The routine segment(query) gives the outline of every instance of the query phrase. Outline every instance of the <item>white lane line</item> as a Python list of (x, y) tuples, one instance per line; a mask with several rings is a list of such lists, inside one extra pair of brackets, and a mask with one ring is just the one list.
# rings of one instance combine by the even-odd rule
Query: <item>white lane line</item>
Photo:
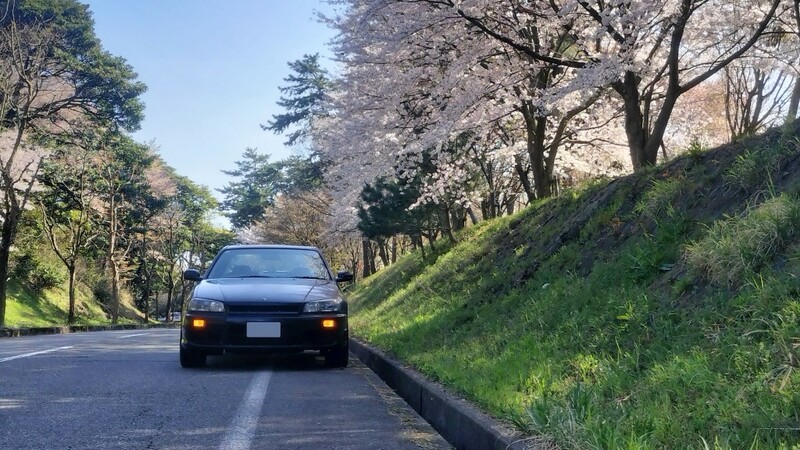
[(65, 347), (60, 347), (52, 349), (41, 351), (23, 354), (18, 355), (4, 358), (0, 358), (0, 363), (23, 358), (44, 354), (55, 352), (59, 351), (73, 348), (73, 346), (63, 346)]
[(122, 336), (116, 337), (119, 339), (123, 339), (147, 335), (151, 333), (137, 333), (139, 334), (134, 334)]
[(266, 371), (257, 374), (254, 378), (246, 391), (244, 399), (231, 422), (230, 426), (219, 447), (220, 450), (246, 450), (250, 449), (254, 436), (261, 410), (267, 391), (272, 372)]

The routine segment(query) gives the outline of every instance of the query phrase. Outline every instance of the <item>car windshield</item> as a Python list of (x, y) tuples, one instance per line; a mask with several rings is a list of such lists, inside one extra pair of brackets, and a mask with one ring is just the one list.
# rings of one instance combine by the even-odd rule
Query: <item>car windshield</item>
[(310, 249), (276, 248), (233, 248), (224, 251), (212, 266), (206, 278), (237, 278), (250, 277), (330, 279), (330, 275), (327, 268), (318, 252)]

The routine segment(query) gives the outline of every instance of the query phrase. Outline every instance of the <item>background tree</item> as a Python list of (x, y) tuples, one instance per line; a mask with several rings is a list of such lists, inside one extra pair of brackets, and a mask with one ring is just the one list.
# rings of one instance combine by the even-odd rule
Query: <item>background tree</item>
[(177, 191), (174, 170), (166, 165), (161, 159), (156, 156), (154, 146), (150, 144), (147, 150), (153, 154), (152, 162), (144, 169), (144, 186), (139, 195), (133, 195), (128, 206), (128, 224), (122, 231), (124, 238), (128, 243), (130, 250), (126, 255), (125, 267), (130, 268), (135, 267), (133, 276), (129, 281), (129, 287), (137, 300), (133, 301), (144, 313), (145, 321), (150, 319), (150, 297), (153, 289), (158, 267), (163, 259), (155, 244), (164, 233), (157, 218), (164, 214), (170, 203), (170, 199)]
[(104, 230), (105, 261), (110, 283), (112, 323), (117, 323), (119, 318), (123, 277), (132, 266), (127, 259), (136, 241), (135, 234), (141, 224), (133, 213), (134, 207), (144, 197), (153, 195), (147, 182), (147, 169), (153, 164), (154, 156), (149, 147), (135, 142), (126, 136), (115, 134), (106, 134), (98, 149), (98, 167), (97, 176), (94, 182), (97, 190), (98, 205), (95, 219)]
[(300, 59), (287, 64), (293, 73), (283, 79), (288, 84), (279, 88), (285, 96), (281, 97), (277, 104), (285, 109), (285, 113), (274, 115), (267, 125), (261, 125), (262, 129), (272, 131), (276, 134), (282, 134), (294, 127), (294, 131), (288, 133), (285, 145), (291, 146), (305, 141), (309, 134), (314, 120), (327, 114), (325, 98), (333, 88), (333, 84), (328, 73), (319, 63), (319, 54), (307, 55)]
[(0, 237), (0, 326), (4, 325), (9, 255), (20, 217), (25, 209), (42, 159), (48, 154), (47, 150), (29, 151), (25, 148), (26, 142), (44, 142), (46, 137), (65, 133), (75, 122), (92, 121), (108, 126), (134, 130), (141, 119), (142, 105), (138, 98), (145, 88), (125, 61), (104, 51), (94, 34), (92, 21), (87, 7), (73, 0), (6, 0), (0, 2), (0, 86), (0, 134), (10, 133), (12, 141), (0, 154), (0, 187), (3, 196), (0, 208), (3, 222)]
[(358, 229), (369, 239), (375, 240), (378, 244), (381, 258), (384, 265), (389, 265), (389, 260), (385, 245), (388, 239), (400, 235), (410, 236), (415, 244), (421, 248), (424, 255), (423, 237), (427, 238), (432, 247), (438, 231), (442, 227), (439, 218), (437, 205), (430, 203), (410, 208), (419, 201), (421, 181), (417, 180), (410, 182), (404, 179), (394, 180), (381, 177), (376, 180), (374, 184), (365, 185), (360, 195), (361, 201), (358, 207)]
[[(181, 204), (176, 198), (172, 198), (162, 210), (153, 218), (152, 225), (159, 231), (154, 243), (159, 256), (156, 262), (160, 267), (160, 272), (165, 276), (166, 304), (166, 322), (172, 322), (171, 314), (174, 309), (173, 303), (176, 299), (178, 291), (176, 289), (180, 276), (181, 263), (187, 250), (190, 234), (185, 223), (186, 213)], [(181, 310), (181, 305), (179, 301), (176, 309)]]
[[(575, 2), (554, 2), (537, 4), (530, 10), (521, 2), (514, 2), (512, 9), (532, 21), (550, 20), (562, 27), (569, 25), (574, 38), (569, 53), (559, 58), (541, 53), (534, 45), (516, 38), (503, 17), (504, 7), (479, 9), (474, 5), (446, 0), (455, 14), (497, 39), (517, 49), (539, 63), (577, 70), (572, 89), (562, 90), (566, 92), (592, 86), (610, 86), (624, 103), (626, 133), (633, 167), (637, 169), (655, 163), (672, 113), (679, 97), (710, 78), (751, 49), (772, 22), (782, 0), (753, 2), (745, 1), (668, 0), (627, 2), (613, 2), (582, 0)], [(714, 43), (713, 50), (709, 46), (710, 41)]]
[(94, 203), (97, 193), (91, 186), (93, 172), (96, 168), (93, 163), (93, 153), (91, 149), (81, 148), (60, 151), (57, 156), (50, 159), (44, 166), (39, 178), (43, 188), (35, 194), (40, 208), (43, 228), (53, 250), (67, 269), (69, 306), (67, 323), (72, 325), (75, 321), (76, 289), (77, 281), (76, 277), (79, 260), (85, 256), (93, 240), (97, 238), (98, 232), (92, 221)]
[(243, 228), (262, 218), (265, 208), (274, 204), (276, 196), (280, 191), (284, 178), (280, 165), (269, 162), (270, 155), (258, 153), (256, 149), (247, 148), (243, 154), (242, 159), (235, 162), (237, 168), (233, 170), (222, 170), (223, 173), (237, 179), (230, 182), (223, 188), (217, 190), (225, 196), (220, 206), (230, 220), (234, 228)]
[(218, 239), (215, 235), (221, 233), (228, 236), (225, 240), (229, 243), (233, 241), (233, 234), (220, 228), (212, 223), (214, 219), (213, 215), (219, 209), (219, 203), (207, 187), (196, 183), (184, 176), (176, 176), (177, 189), (176, 200), (181, 206), (184, 213), (184, 222), (189, 232), (189, 241), (187, 259), (189, 264), (201, 267), (217, 253)]

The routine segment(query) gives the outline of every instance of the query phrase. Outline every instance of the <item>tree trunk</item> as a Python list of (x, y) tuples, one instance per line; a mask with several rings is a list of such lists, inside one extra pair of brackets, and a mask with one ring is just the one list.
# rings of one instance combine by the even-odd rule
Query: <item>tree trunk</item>
[[(436, 230), (432, 230), (424, 237), (427, 237), (432, 252), (435, 252), (436, 248), (435, 247), (435, 242), (437, 235)], [(423, 242), (423, 247), (424, 245), (424, 240)]]
[(142, 303), (144, 306), (144, 322), (148, 323), (150, 319), (149, 310), (149, 304), (151, 280), (151, 275), (148, 271), (147, 260), (146, 231), (142, 233), (142, 240), (141, 259), (142, 271), (144, 278), (144, 283), (145, 282), (142, 294)]
[(633, 72), (626, 72), (623, 79), (612, 84), (613, 89), (622, 97), (624, 103), (625, 127), (625, 131), (627, 139), (633, 168), (638, 171), (647, 165), (647, 159), (645, 156), (645, 146), (647, 139), (645, 128), (644, 119), (640, 106), (640, 98), (638, 87), (640, 80)]
[(446, 234), (451, 241), (452, 242), (456, 242), (456, 239), (453, 233), (449, 212), (447, 206), (441, 206), (439, 209), (439, 221), (440, 219), (442, 229)]
[(797, 118), (798, 111), (798, 107), (800, 104), (800, 75), (795, 77), (795, 81), (787, 113), (786, 122), (790, 123), (794, 122)]
[[(514, 211), (515, 204), (517, 200), (517, 196), (515, 195), (511, 195), (509, 201), (506, 202), (506, 211), (507, 215), (511, 215), (515, 212)], [(555, 191), (551, 189), (551, 191), (554, 195), (556, 193)]]
[(476, 225), (479, 221), (479, 220), (470, 206), (466, 210), (467, 213), (473, 225)]
[(450, 218), (452, 227), (454, 231), (459, 231), (463, 230), (466, 226), (466, 213), (465, 208), (457, 205), (451, 209)]
[(183, 317), (185, 308), (187, 303), (187, 282), (182, 280), (181, 283), (181, 290), (180, 299), (181, 299), (179, 312), (180, 311), (181, 313), (181, 317)]
[(120, 282), (119, 269), (112, 255), (109, 261), (109, 267), (111, 278), (112, 313), (112, 324), (116, 324), (118, 323), (120, 308), (120, 288), (119, 284)]
[(546, 148), (545, 143), (548, 119), (545, 117), (536, 117), (533, 107), (527, 102), (523, 104), (522, 113), (525, 120), (526, 128), (526, 137), (527, 149), (530, 161), (530, 170), (533, 177), (536, 198), (545, 198), (552, 196), (551, 181), (546, 163), (545, 152)]
[(352, 251), (351, 249), (351, 264), (350, 271), (354, 276), (354, 283), (356, 280), (355, 278), (358, 274), (358, 270), (359, 262), (358, 253), (357, 249), (353, 249)]
[(172, 270), (173, 268), (171, 266), (167, 276), (167, 292), (166, 315), (166, 322), (172, 322), (173, 303), (173, 299), (175, 291), (175, 282)]
[(532, 130), (530, 124), (528, 127), (528, 146), (529, 156), (531, 160), (531, 171), (533, 175), (536, 197), (540, 199), (552, 196), (551, 180), (549, 174), (545, 161), (545, 136), (548, 120), (545, 116), (531, 119)]
[(2, 226), (2, 234), (0, 244), (0, 328), (5, 327), (5, 320), (6, 304), (8, 281), (8, 274), (10, 250), (13, 241), (14, 227), (13, 223), (15, 219), (7, 217)]
[(145, 318), (145, 323), (148, 323), (150, 320), (150, 286), (151, 288), (149, 275), (148, 273), (143, 295), (144, 299)]
[(68, 266), (68, 296), (69, 300), (68, 323), (70, 325), (74, 324), (75, 320), (76, 288), (75, 290), (76, 274), (76, 266), (72, 264)]
[(373, 274), (377, 273), (376, 256), (376, 251), (375, 246), (371, 243), (373, 242), (369, 242), (369, 252), (370, 256), (369, 260), (370, 264), (370, 273)]
[(527, 171), (522, 164), (522, 158), (518, 155), (514, 155), (514, 167), (520, 181), (526, 194), (528, 203), (534, 202), (536, 198), (535, 192), (533, 191)]
[(160, 292), (157, 290), (153, 292), (154, 306), (154, 310), (156, 319), (160, 318), (160, 309), (159, 300)]
[(378, 242), (379, 257), (380, 257), (384, 267), (388, 267), (389, 263), (389, 257), (387, 252), (386, 241), (383, 239), (379, 239)]
[(391, 250), (391, 262), (393, 265), (396, 261), (397, 257), (397, 249), (398, 251), (397, 244), (397, 237), (393, 235), (392, 239)]
[(2, 170), (2, 187), (4, 198), (2, 214), (2, 234), (0, 238), (0, 328), (4, 327), (6, 310), (10, 252), (14, 241), (16, 230), (24, 205), (21, 208), (17, 198), (14, 179), (11, 175), (12, 165), (15, 155), (21, 146), (27, 123), (24, 119), (17, 126), (16, 136), (9, 155), (6, 156), (6, 163)]
[(368, 278), (371, 274), (370, 269), (371, 265), (369, 261), (370, 260), (369, 247), (369, 241), (365, 239), (362, 242), (363, 268), (362, 266), (362, 278)]

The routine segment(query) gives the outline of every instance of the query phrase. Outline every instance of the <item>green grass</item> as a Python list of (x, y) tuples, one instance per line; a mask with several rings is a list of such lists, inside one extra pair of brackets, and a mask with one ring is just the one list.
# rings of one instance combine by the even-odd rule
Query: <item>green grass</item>
[[(352, 333), (386, 350), (503, 419), (530, 433), (545, 435), (558, 446), (571, 449), (709, 448), (800, 449), (800, 244), (800, 205), (795, 196), (777, 193), (767, 201), (750, 199), (750, 208), (730, 207), (745, 212), (708, 222), (672, 206), (675, 200), (705, 184), (681, 179), (644, 181), (635, 177), (629, 182), (648, 187), (641, 193), (628, 187), (609, 197), (584, 224), (579, 234), (571, 238), (560, 235), (601, 191), (594, 187), (473, 228), (431, 260), (423, 261), (416, 252), (365, 281), (352, 292)], [(620, 218), (641, 224), (611, 244), (594, 248), (595, 243), (615, 236), (614, 221)], [(544, 251), (562, 238), (556, 252)], [(740, 266), (733, 263), (741, 258), (750, 262)], [(657, 177), (655, 169), (641, 176)], [(780, 167), (791, 161), (782, 156)], [(699, 198), (714, 190), (710, 185)]]
[(684, 195), (687, 188), (685, 179), (681, 178), (671, 178), (663, 180), (654, 180), (651, 184), (650, 189), (647, 190), (640, 201), (636, 205), (635, 211), (643, 216), (653, 219), (657, 218), (665, 214), (672, 214), (674, 210), (673, 203), (680, 195)]
[[(41, 294), (35, 294), (28, 290), (23, 288), (13, 280), (9, 284), (9, 288), (6, 309), (6, 326), (14, 328), (43, 327), (66, 324), (69, 306), (68, 299), (68, 294), (65, 287), (61, 287), (48, 290)], [(88, 301), (86, 295), (79, 295), (76, 307), (76, 323), (84, 325), (91, 324), (104, 324), (109, 322), (99, 305), (92, 301)]]
[(759, 145), (754, 148), (749, 148), (737, 156), (734, 162), (725, 175), (726, 181), (730, 184), (744, 189), (753, 188), (764, 188), (769, 184), (774, 174), (779, 173), (790, 159), (800, 154), (800, 140), (798, 136), (785, 131), (779, 138), (777, 142), (769, 145)]
[(686, 257), (690, 265), (716, 284), (735, 287), (739, 285), (748, 277), (782, 251), (787, 244), (796, 238), (800, 232), (800, 200), (789, 194), (771, 198), (756, 206), (749, 208), (743, 215), (725, 218), (712, 224), (704, 238), (687, 246)]

